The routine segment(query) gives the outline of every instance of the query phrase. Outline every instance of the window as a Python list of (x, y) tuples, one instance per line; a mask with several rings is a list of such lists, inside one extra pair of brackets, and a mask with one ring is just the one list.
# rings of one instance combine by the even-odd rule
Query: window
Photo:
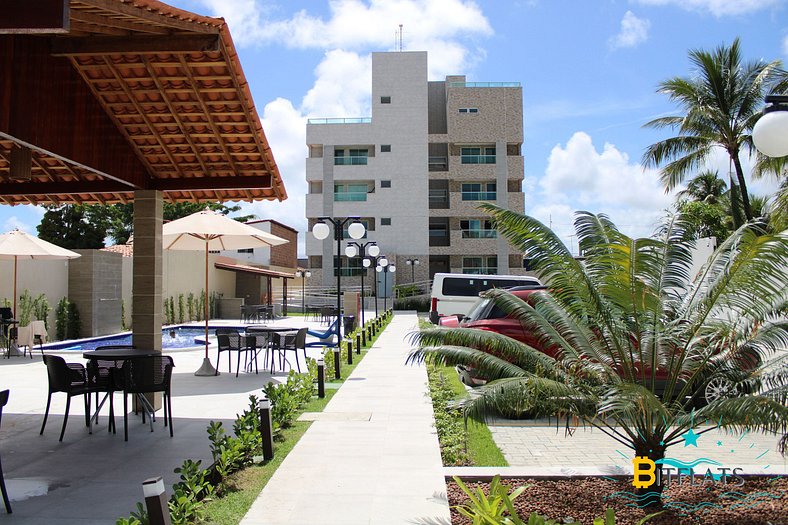
[(390, 226), (391, 224), (391, 218), (381, 218), (381, 226)]
[(239, 249), (238, 248), (237, 253), (254, 253), (254, 249), (252, 248), (247, 248), (245, 249)]
[(496, 146), (488, 146), (486, 147), (461, 147), (461, 164), (496, 164)]
[[(362, 275), (364, 268), (363, 269), (362, 257), (357, 257), (349, 258), (345, 256), (341, 256), (341, 275), (344, 277)], [(334, 255), (334, 268), (333, 272), (335, 277), (337, 274), (337, 257)]]
[(497, 238), (497, 231), (493, 228), (491, 220), (479, 219), (460, 220), (460, 227), (463, 239)]
[(497, 256), (478, 256), (476, 257), (463, 257), (462, 262), (462, 273), (467, 274), (497, 274)]
[(381, 188), (391, 188), (391, 180), (381, 180), (380, 182)]
[(478, 113), (478, 108), (459, 108), (459, 113)]
[(449, 225), (448, 218), (441, 217), (430, 218), (428, 235), (429, 239), (429, 246), (450, 246)]
[(359, 202), (367, 200), (368, 186), (366, 183), (358, 184), (340, 184), (334, 184), (334, 202)]
[(334, 165), (367, 165), (368, 155), (368, 149), (364, 148), (365, 149), (335, 149), (334, 156)]
[(381, 96), (380, 99), (381, 104), (390, 104), (391, 102), (391, 97), (389, 96)]
[(462, 201), (493, 201), (497, 199), (496, 187), (496, 183), (492, 182), (493, 183), (463, 183), (461, 186)]
[(389, 144), (382, 144), (381, 147), (381, 152), (391, 152), (391, 145)]

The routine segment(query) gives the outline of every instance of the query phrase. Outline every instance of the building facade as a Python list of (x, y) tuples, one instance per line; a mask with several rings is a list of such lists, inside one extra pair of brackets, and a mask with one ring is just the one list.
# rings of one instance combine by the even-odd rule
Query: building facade
[[(490, 202), (523, 213), (524, 197), (521, 188), (524, 168), (521, 147), (523, 139), (522, 88), (517, 83), (467, 83), (464, 76), (450, 76), (444, 81), (427, 81), (427, 52), (372, 53), (372, 117), (352, 119), (310, 119), (307, 128), (308, 156), (305, 169), (309, 190), (306, 201), (306, 213), (310, 232), (319, 217), (359, 216), (367, 228), (366, 238), (360, 242), (377, 241), (382, 253), (398, 268), (393, 277), (398, 285), (427, 279), (437, 272), (524, 274), (522, 256), (492, 229), (489, 219), (476, 207), (482, 202)], [(321, 242), (308, 233), (305, 244), (314, 285), (332, 286), (335, 278), (336, 242), (332, 236)], [(359, 284), (361, 259), (341, 256), (342, 275), (351, 277), (351, 284)], [(418, 258), (419, 265), (406, 264)]]

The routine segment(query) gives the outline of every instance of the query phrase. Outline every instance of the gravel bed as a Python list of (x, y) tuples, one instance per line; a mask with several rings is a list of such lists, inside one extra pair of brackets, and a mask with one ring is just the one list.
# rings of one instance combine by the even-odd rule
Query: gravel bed
[[(672, 509), (649, 521), (646, 525), (695, 525), (699, 524), (728, 525), (788, 525), (788, 478), (747, 478), (743, 487), (729, 485), (712, 487), (699, 485), (673, 484), (665, 490), (666, 499), (696, 505), (711, 501), (722, 508), (705, 508), (688, 514)], [(526, 521), (533, 511), (559, 521), (569, 518), (591, 525), (594, 518), (602, 516), (606, 508), (611, 507), (616, 511), (616, 525), (633, 525), (649, 513), (637, 508), (627, 507), (626, 500), (619, 498), (607, 499), (609, 495), (621, 491), (630, 493), (633, 489), (630, 481), (616, 481), (598, 478), (550, 481), (529, 479), (510, 479), (501, 482), (514, 488), (525, 485), (531, 485), (515, 502), (521, 518)], [(452, 525), (471, 525), (470, 521), (460, 515), (453, 507), (467, 501), (465, 494), (452, 480), (447, 483), (449, 503), (452, 507)], [(488, 483), (465, 483), (470, 488), (482, 487), (487, 493)], [(720, 498), (720, 495), (736, 491), (743, 495)]]

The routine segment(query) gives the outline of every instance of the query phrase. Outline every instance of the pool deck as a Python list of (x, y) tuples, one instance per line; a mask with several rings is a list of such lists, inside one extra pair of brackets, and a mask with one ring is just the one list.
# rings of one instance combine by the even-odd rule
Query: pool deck
[[(0, 388), (10, 390), (9, 404), (4, 408), (0, 433), (0, 453), (6, 483), (12, 500), (13, 514), (7, 517), (0, 504), (0, 520), (27, 525), (107, 525), (134, 510), (137, 502), (143, 501), (142, 482), (151, 477), (162, 475), (168, 494), (177, 478), (173, 471), (187, 458), (201, 460), (204, 466), (211, 462), (207, 429), (210, 421), (222, 421), (228, 428), (237, 415), (248, 407), (250, 394), (261, 396), (261, 388), (270, 381), (282, 381), (286, 374), (279, 372), (272, 376), (261, 369), (259, 375), (241, 373), (238, 378), (226, 372), (226, 356), (222, 357), (222, 372), (220, 376), (196, 377), (194, 373), (202, 363), (204, 348), (166, 352), (174, 357), (173, 394), (174, 438), (170, 438), (160, 416), (152, 431), (137, 418), (129, 416), (129, 442), (123, 442), (123, 418), (116, 416), (117, 434), (107, 433), (107, 417), (102, 416), (92, 435), (85, 429), (83, 403), (77, 398), (72, 401), (67, 430), (63, 442), (58, 442), (65, 402), (65, 394), (54, 394), (45, 433), (39, 434), (47, 397), (46, 371), (37, 348), (32, 360), (28, 357), (0, 358)], [(306, 322), (299, 316), (273, 322), (281, 326), (307, 326), (318, 330), (326, 328), (316, 322)], [(78, 352), (52, 352), (71, 361), (84, 361)], [(216, 346), (212, 344), (209, 353), (213, 363), (216, 357)], [(116, 394), (115, 407), (122, 406), (121, 396)], [(308, 349), (308, 354), (316, 356), (319, 349)], [(238, 325), (231, 321), (217, 324)], [(106, 406), (101, 413), (108, 414)]]

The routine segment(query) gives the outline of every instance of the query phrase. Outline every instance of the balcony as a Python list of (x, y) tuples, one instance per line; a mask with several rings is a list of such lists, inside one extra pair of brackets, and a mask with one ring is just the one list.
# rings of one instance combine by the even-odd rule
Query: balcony
[(449, 209), (450, 205), (449, 197), (449, 193), (447, 189), (429, 189), (429, 209)]
[(334, 165), (336, 166), (343, 165), (347, 166), (354, 165), (367, 165), (368, 161), (368, 156), (354, 156), (352, 157), (334, 157)]
[(495, 201), (497, 198), (497, 191), (480, 191), (478, 192), (461, 192), (461, 201)]
[(461, 164), (496, 164), (496, 155), (460, 155)]
[(367, 124), (372, 122), (371, 117), (359, 117), (355, 118), (322, 118), (308, 119), (308, 125), (342, 124)]
[(433, 172), (441, 172), (448, 171), (448, 156), (430, 156), (428, 159), (428, 171)]

